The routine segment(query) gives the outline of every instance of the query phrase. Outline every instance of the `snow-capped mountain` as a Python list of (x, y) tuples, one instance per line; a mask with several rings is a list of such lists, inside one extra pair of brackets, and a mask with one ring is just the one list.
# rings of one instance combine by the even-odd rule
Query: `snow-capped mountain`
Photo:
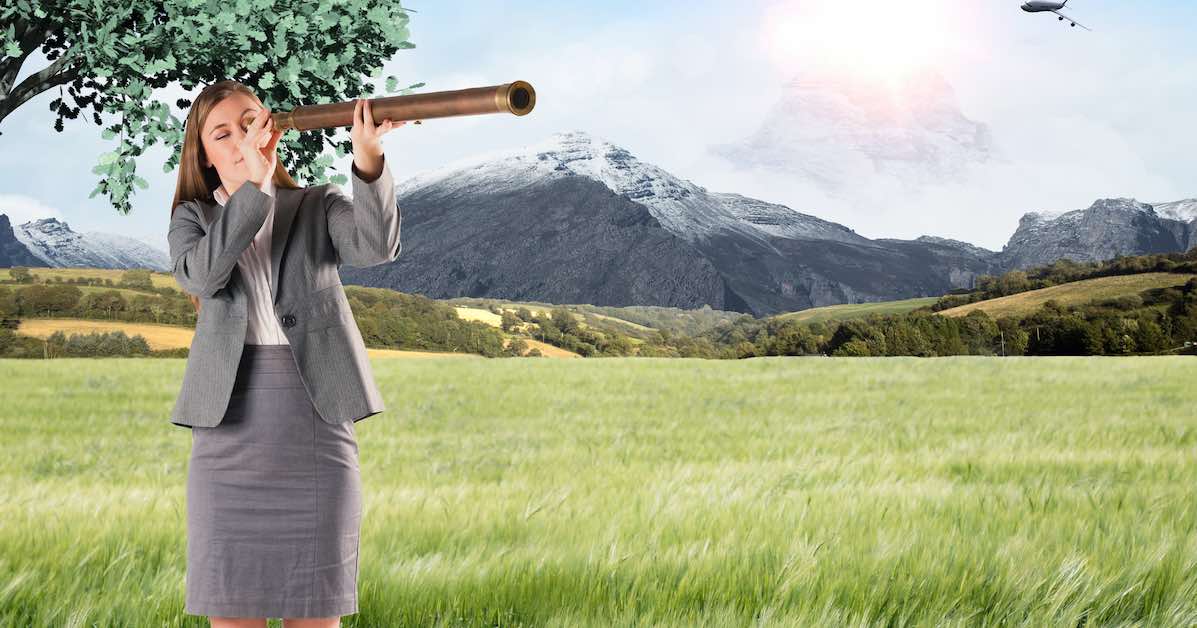
[(556, 133), (541, 142), (524, 147), (478, 154), (414, 176), (397, 184), (397, 194), (419, 193), (431, 195), (430, 200), (481, 191), (504, 194), (560, 178), (582, 176), (595, 180), (614, 192), (644, 205), (666, 230), (691, 243), (702, 241), (717, 233), (735, 233), (763, 241), (768, 237), (810, 237), (858, 242), (867, 240), (846, 227), (775, 204), (767, 203), (736, 194), (710, 193), (706, 188), (676, 177), (654, 165), (640, 161), (623, 148), (587, 133), (575, 131)]
[[(341, 267), (345, 283), (382, 287), (438, 298), (488, 296), (518, 300), (605, 305), (655, 305), (740, 311), (760, 316), (824, 305), (940, 295), (953, 289), (972, 287), (978, 275), (1048, 264), (1065, 256), (1078, 261), (1107, 259), (1116, 255), (1183, 251), (1197, 244), (1197, 200), (1150, 205), (1130, 199), (1101, 199), (1085, 210), (1028, 212), (1003, 250), (996, 252), (956, 240), (927, 235), (911, 240), (863, 237), (848, 227), (776, 204), (734, 193), (714, 192), (636, 158), (628, 150), (585, 132), (560, 132), (526, 147), (482, 154), (415, 175), (395, 186), (403, 217), (404, 252), (396, 262), (367, 268)], [(147, 242), (103, 233), (78, 234), (56, 219), (35, 220), (13, 228), (0, 213), (0, 266), (79, 266), (109, 268), (145, 267), (170, 272), (168, 255)]]
[(927, 71), (907, 75), (888, 85), (845, 74), (823, 74), (798, 76), (785, 85), (781, 99), (768, 111), (756, 131), (738, 142), (713, 146), (710, 150), (738, 169), (763, 169), (797, 177), (830, 192), (840, 192), (866, 183), (873, 176), (889, 176), (908, 186), (963, 180), (971, 166), (987, 162), (998, 156), (988, 126), (963, 116), (951, 85), (935, 72)]
[(16, 237), (8, 215), (0, 214), (0, 267), (9, 268), (17, 266), (40, 267), (48, 266), (42, 260), (32, 254), (29, 249)]
[(420, 293), (430, 297), (481, 296), (606, 305), (661, 305), (738, 310), (758, 315), (828, 304), (941, 294), (956, 287), (970, 286), (974, 276), (994, 270), (990, 263), (958, 243), (867, 239), (844, 226), (779, 205), (729, 193), (715, 193), (636, 158), (623, 148), (584, 132), (562, 132), (521, 149), (489, 152), (416, 175), (396, 185), (404, 220), (404, 254), (393, 263), (364, 269), (342, 268), (346, 282)]
[(146, 268), (163, 272), (170, 272), (170, 262), (168, 254), (142, 241), (130, 237), (100, 232), (76, 233), (70, 229), (69, 224), (54, 218), (46, 218), (27, 222), (17, 226), (13, 231), (15, 239), (27, 249), (31, 255), (48, 267), (84, 267), (118, 269), (131, 268)]
[(1197, 244), (1197, 223), (1181, 219), (1194, 209), (1194, 201), (1181, 201), (1155, 206), (1129, 198), (1100, 199), (1087, 208), (1068, 211), (1037, 211), (1024, 214), (1017, 229), (998, 257), (999, 265), (1005, 269), (1022, 269), (1050, 264), (1058, 259), (1067, 258), (1078, 262), (1101, 261), (1120, 255), (1136, 255), (1185, 251)]

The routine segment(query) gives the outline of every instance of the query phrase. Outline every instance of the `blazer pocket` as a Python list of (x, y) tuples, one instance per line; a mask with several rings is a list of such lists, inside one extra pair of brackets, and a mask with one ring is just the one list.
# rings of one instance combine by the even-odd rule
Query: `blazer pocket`
[(338, 285), (334, 285), (327, 288), (313, 292), (309, 296), (307, 300), (308, 305), (305, 309), (310, 320), (308, 331), (337, 326), (343, 326), (352, 321), (352, 313), (342, 287)]

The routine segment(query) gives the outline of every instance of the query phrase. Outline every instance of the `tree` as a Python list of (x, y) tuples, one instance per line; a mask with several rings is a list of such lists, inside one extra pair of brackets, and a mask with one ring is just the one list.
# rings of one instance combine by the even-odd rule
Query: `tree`
[(33, 283), (33, 277), (28, 267), (20, 266), (9, 268), (9, 274), (15, 283)]
[(528, 344), (524, 339), (516, 337), (510, 340), (506, 348), (506, 354), (518, 357), (523, 355), (528, 349)]
[(116, 312), (122, 312), (126, 310), (127, 304), (120, 292), (115, 290), (108, 290), (108, 291), (89, 293), (84, 299), (84, 305), (85, 311), (99, 312), (103, 312), (107, 318), (115, 318)]
[[(872, 317), (865, 319), (853, 319), (842, 321), (830, 340), (828, 348), (833, 355), (865, 355), (882, 356), (887, 355), (887, 347), (885, 334), (878, 324), (878, 320)], [(850, 342), (860, 340), (860, 345), (854, 345), (843, 352), (838, 351), (841, 346)], [(860, 352), (860, 347), (864, 347), (864, 353)]]
[(577, 334), (580, 329), (580, 325), (572, 313), (566, 307), (555, 307), (551, 309), (550, 316), (555, 326), (564, 334)]
[(1028, 333), (1019, 327), (1018, 318), (999, 318), (997, 322), (999, 330), (999, 354), (1007, 356), (1019, 356), (1025, 354), (1029, 340)]
[(835, 357), (863, 357), (870, 356), (870, 350), (867, 344), (863, 341), (858, 339), (854, 339), (843, 344), (833, 351), (832, 355)]
[(152, 290), (153, 288), (151, 273), (148, 269), (135, 269), (127, 269), (123, 271), (117, 285), (124, 288), (143, 290)]
[[(60, 95), (49, 104), (58, 117), (53, 127), (61, 134), (64, 118), (76, 119), (86, 107), (105, 140), (115, 140), (115, 150), (100, 154), (94, 173), (102, 176), (90, 197), (104, 192), (122, 215), (130, 213), (133, 185), (146, 189), (149, 183), (136, 174), (135, 158), (160, 141), (175, 150), (162, 169), (166, 173), (179, 164), (184, 122), (171, 114), (168, 104), (152, 98), (152, 90), (178, 82), (185, 90), (231, 78), (249, 85), (271, 111), (285, 111), (304, 104), (322, 104), (372, 96), (360, 78), (374, 73), (401, 48), (415, 48), (408, 40), (408, 10), (397, 1), (348, 0), (332, 3), (315, 0), (243, 0), (213, 3), (178, 0), (22, 0), (3, 4), (0, 13), (0, 74), (9, 80), (0, 82), (0, 120), (40, 93), (57, 87)], [(296, 179), (320, 185), (333, 158), (324, 154), (326, 138), (334, 137), (338, 128), (300, 134), (292, 128), (279, 142), (279, 160)], [(28, 73), (22, 67), (29, 55), (39, 48), (51, 64)], [(351, 152), (353, 146), (346, 132), (344, 140), (334, 144), (340, 157)], [(386, 92), (396, 92), (397, 77), (387, 76)], [(344, 185), (349, 178), (339, 173), (328, 181)], [(119, 118), (106, 127), (101, 113)], [(178, 99), (176, 107), (187, 108), (191, 101)], [(424, 83), (416, 83), (399, 92), (405, 94)], [(12, 85), (18, 74), (28, 74), (19, 84)]]
[(1132, 336), (1139, 352), (1156, 352), (1168, 348), (1168, 340), (1158, 323), (1145, 317), (1140, 317), (1136, 331)]
[(997, 287), (999, 294), (1003, 296), (1008, 295), (1017, 294), (1031, 289), (1026, 271), (1014, 270), (1004, 274), (999, 278)]
[(503, 310), (501, 316), (501, 330), (509, 332), (520, 327), (523, 323), (516, 314), (508, 310)]

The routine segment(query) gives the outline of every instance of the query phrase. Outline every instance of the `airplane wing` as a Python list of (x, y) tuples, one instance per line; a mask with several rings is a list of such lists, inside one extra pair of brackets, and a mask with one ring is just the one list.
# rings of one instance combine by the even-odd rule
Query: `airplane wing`
[(1058, 15), (1071, 23), (1073, 23), (1087, 30), (1093, 30), (1065, 15), (1057, 10), (1053, 10), (1052, 12)]

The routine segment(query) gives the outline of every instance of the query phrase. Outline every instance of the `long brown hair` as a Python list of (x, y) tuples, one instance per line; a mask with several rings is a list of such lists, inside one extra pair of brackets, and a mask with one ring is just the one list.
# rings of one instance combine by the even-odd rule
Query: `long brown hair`
[[(207, 158), (201, 139), (202, 129), (208, 115), (215, 106), (227, 97), (235, 93), (242, 93), (250, 97), (260, 106), (265, 106), (251, 89), (238, 81), (229, 79), (217, 82), (204, 88), (191, 105), (186, 120), (175, 195), (171, 205), (171, 218), (178, 206), (188, 200), (215, 202), (214, 192), (223, 184), (214, 166), (202, 167), (202, 158)], [(271, 178), (276, 188), (296, 189), (300, 188), (285, 168), (280, 157)], [(184, 291), (198, 313), (201, 299)]]

